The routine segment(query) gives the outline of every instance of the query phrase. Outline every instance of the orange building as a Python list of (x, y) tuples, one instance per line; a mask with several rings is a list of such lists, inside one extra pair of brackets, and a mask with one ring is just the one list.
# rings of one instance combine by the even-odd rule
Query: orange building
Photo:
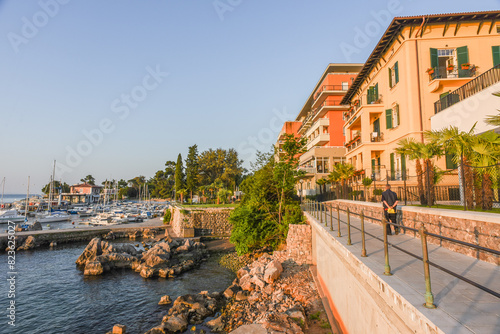
[(328, 176), (333, 165), (342, 162), (346, 153), (345, 146), (345, 137), (343, 131), (344, 122), (343, 113), (348, 110), (348, 106), (341, 104), (342, 99), (351, 86), (363, 64), (329, 64), (327, 68), (314, 88), (308, 99), (294, 121), (302, 123), (297, 134), (307, 138), (307, 151), (300, 157), (299, 168), (306, 172), (306, 176), (299, 187), (302, 191), (302, 195), (313, 195), (319, 192), (319, 187), (315, 181)]

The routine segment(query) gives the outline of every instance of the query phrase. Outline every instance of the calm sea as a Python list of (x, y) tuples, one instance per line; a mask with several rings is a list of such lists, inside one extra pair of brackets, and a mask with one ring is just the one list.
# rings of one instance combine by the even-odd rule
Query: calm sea
[[(26, 194), (4, 194), (3, 198), (3, 202), (6, 203), (10, 203), (18, 201), (26, 198)], [(34, 196), (39, 196), (35, 194), (30, 194), (30, 198)], [(0, 193), (0, 201), (1, 199), (1, 191)]]
[[(87, 244), (60, 246), (54, 250), (40, 249), (30, 252), (18, 252), (16, 258), (17, 281), (16, 286), (16, 327), (7, 326), (6, 308), (8, 304), (6, 284), (2, 283), (2, 292), (0, 296), (1, 318), (0, 333), (29, 333), (58, 334), (62, 333), (83, 334), (96, 334), (109, 332), (116, 323), (127, 325), (127, 334), (141, 334), (160, 324), (169, 307), (157, 305), (162, 295), (170, 295), (173, 300), (181, 295), (203, 291), (222, 291), (230, 285), (235, 276), (232, 272), (219, 266), (215, 258), (203, 263), (200, 268), (186, 273), (174, 279), (143, 279), (139, 274), (129, 270), (121, 270), (98, 277), (84, 277), (83, 272), (76, 267), (75, 262)], [(4, 252), (0, 257), (0, 271), (7, 273), (7, 256)], [(2, 280), (6, 282), (3, 274)]]

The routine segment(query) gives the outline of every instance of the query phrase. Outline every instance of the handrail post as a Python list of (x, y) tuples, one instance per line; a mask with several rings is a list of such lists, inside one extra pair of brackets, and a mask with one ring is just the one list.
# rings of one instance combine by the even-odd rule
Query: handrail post
[(328, 226), (328, 222), (327, 217), (328, 209), (326, 204), (324, 204), (325, 221), (325, 225), (326, 227)]
[(361, 211), (361, 230), (362, 242), (362, 246), (361, 257), (367, 257), (366, 253), (365, 240), (365, 234), (364, 217), (364, 211)]
[(318, 202), (314, 201), (314, 216), (317, 220), (318, 217), (317, 216), (317, 203)]
[(338, 204), (337, 206), (337, 216), (338, 232), (338, 237), (339, 237), (343, 236), (341, 235), (340, 222), (340, 209)]
[(321, 203), (319, 203), (319, 209), (320, 209), (319, 213), (320, 223), (323, 224), (323, 204)]
[(347, 208), (347, 226), (348, 232), (347, 245), (352, 245), (351, 241), (351, 237), (350, 222), (350, 211), (348, 206)]
[(423, 261), (426, 291), (425, 296), (425, 302), (424, 306), (430, 309), (434, 309), (437, 307), (434, 303), (434, 297), (432, 293), (431, 286), (430, 271), (428, 254), (427, 241), (427, 237), (425, 229), (424, 224), (422, 223), (419, 230), (420, 236), (421, 236)]
[(390, 266), (389, 261), (388, 242), (387, 225), (388, 224), (384, 216), (382, 219), (383, 226), (384, 244), (385, 263), (384, 268), (384, 275), (388, 276), (392, 275)]
[(333, 204), (331, 204), (330, 207), (330, 231), (333, 231)]

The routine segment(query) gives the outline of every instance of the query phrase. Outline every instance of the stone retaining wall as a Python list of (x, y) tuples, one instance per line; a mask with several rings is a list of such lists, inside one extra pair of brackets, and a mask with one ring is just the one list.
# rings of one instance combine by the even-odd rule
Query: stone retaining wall
[(312, 242), (311, 225), (298, 225), (290, 224), (286, 242), (287, 246), (287, 254), (289, 258), (293, 259), (296, 263), (301, 264), (312, 264)]
[(229, 236), (231, 233), (232, 225), (229, 221), (229, 217), (233, 209), (234, 208), (188, 208), (176, 207), (173, 208), (172, 221), (172, 227), (177, 236), (186, 236), (186, 234), (193, 233), (195, 237), (202, 236)]
[[(498, 250), (500, 243), (500, 214), (442, 209), (428, 208), (408, 206), (398, 207), (398, 222), (402, 225), (418, 229), (422, 222), (429, 233), (437, 234), (487, 248)], [(358, 213), (364, 212), (365, 216), (381, 219), (383, 215), (382, 205), (379, 203), (343, 200), (337, 200), (326, 203), (334, 206), (334, 218), (337, 205), (343, 210), (349, 209), (351, 212)], [(487, 262), (499, 265), (500, 259), (497, 255), (476, 250), (472, 248), (438, 238), (428, 236), (428, 242), (439, 245), (453, 251), (473, 257)], [(406, 230), (406, 234), (419, 238), (419, 234), (413, 231)], [(381, 222), (366, 218), (365, 221), (375, 223), (381, 225)]]

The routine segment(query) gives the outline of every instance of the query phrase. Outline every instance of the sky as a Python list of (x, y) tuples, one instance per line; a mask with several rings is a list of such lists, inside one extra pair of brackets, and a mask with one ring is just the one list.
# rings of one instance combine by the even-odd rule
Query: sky
[(236, 148), (247, 167), (258, 149), (267, 152), (275, 141), (284, 121), (295, 118), (328, 64), (365, 61), (394, 16), (400, 16), (500, 9), (500, 0), (465, 1), (391, 0), (386, 1), (208, 0), (142, 0), (22, 0), (0, 0), (0, 152), (0, 179), (6, 177), (5, 193), (25, 193), (29, 175), (32, 194), (38, 192), (51, 178), (53, 160), (57, 160), (56, 179), (72, 184), (91, 173), (99, 183), (106, 179), (130, 179), (141, 174), (151, 178), (169, 160), (176, 160), (179, 153), (185, 158), (189, 146), (197, 144), (200, 151), (212, 148)]

